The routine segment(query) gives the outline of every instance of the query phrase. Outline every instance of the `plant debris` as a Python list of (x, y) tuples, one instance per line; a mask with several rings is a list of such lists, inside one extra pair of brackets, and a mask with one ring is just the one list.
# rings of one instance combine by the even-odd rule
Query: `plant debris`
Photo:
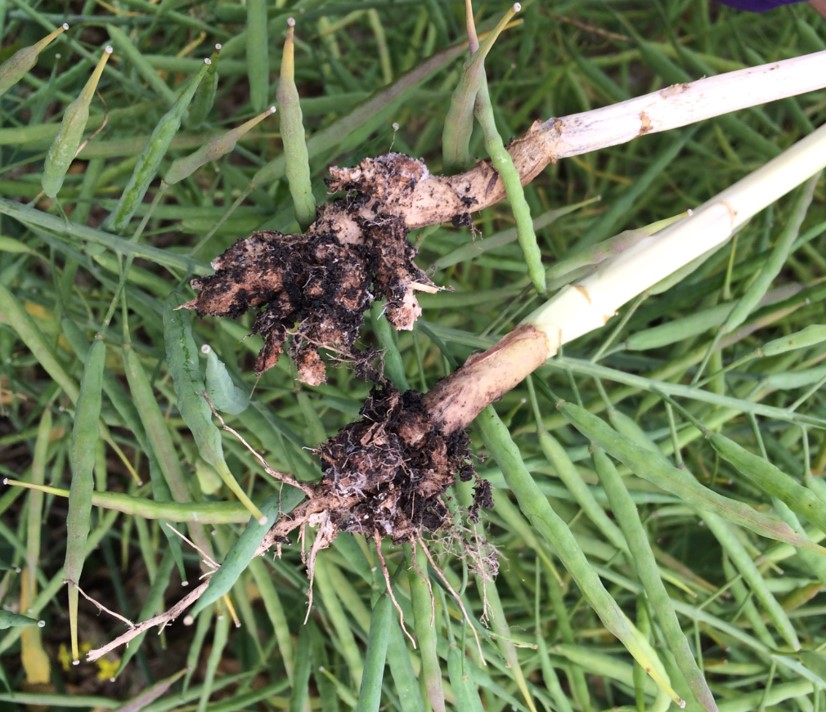
[(345, 359), (357, 359), (356, 338), (365, 312), (374, 300), (384, 298), (386, 318), (398, 329), (411, 329), (421, 312), (414, 291), (437, 291), (433, 282), (413, 263), (418, 251), (407, 241), (408, 228), (398, 214), (421, 177), (428, 174), (422, 162), (397, 154), (366, 160), (354, 169), (331, 168), (331, 188), (347, 191), (346, 196), (324, 207), (304, 236), (264, 230), (238, 241), (212, 263), (216, 274), (191, 280), (199, 296), (182, 306), (193, 309), (200, 315), (237, 317), (250, 309), (259, 309), (252, 331), (265, 339), (254, 369), (259, 375), (276, 364), (290, 337), (290, 353), (296, 363), (299, 380), (315, 386), (325, 381), (325, 369), (319, 353), (323, 348)]

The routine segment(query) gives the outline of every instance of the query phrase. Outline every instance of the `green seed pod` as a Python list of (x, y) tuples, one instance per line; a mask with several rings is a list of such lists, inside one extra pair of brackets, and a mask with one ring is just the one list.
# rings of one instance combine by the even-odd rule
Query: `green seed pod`
[(191, 82), (183, 91), (171, 109), (161, 118), (140, 155), (130, 178), (113, 213), (105, 220), (105, 227), (119, 233), (124, 230), (140, 205), (151, 183), (157, 174), (160, 164), (179, 129), (184, 116), (200, 83), (208, 70), (209, 60), (207, 59), (199, 72)]
[(33, 45), (20, 49), (0, 66), (0, 97), (4, 95), (9, 89), (22, 79), (35, 64), (39, 55), (52, 41), (69, 28), (69, 24), (64, 24)]
[(77, 619), (78, 607), (78, 591), (77, 587), (84, 564), (86, 544), (91, 524), (92, 497), (94, 486), (93, 473), (100, 434), (100, 416), (103, 373), (106, 353), (104, 341), (97, 337), (87, 353), (75, 415), (71, 441), (70, 460), (72, 474), (67, 517), (67, 535), (65, 565), (65, 577), (69, 583), (69, 608), (70, 632), (73, 660), (79, 660)]
[(191, 321), (189, 313), (176, 307), (174, 294), (165, 303), (163, 316), (167, 361), (178, 401), (178, 407), (197, 444), (199, 455), (214, 468), (223, 481), (256, 520), (263, 523), (264, 517), (237, 482), (225, 462), (222, 445), (221, 432), (212, 419), (212, 413), (204, 396), (206, 388), (202, 378), (197, 356), (197, 348), (191, 332)]
[(316, 209), (311, 182), (308, 153), (298, 92), (294, 78), (294, 19), (289, 17), (287, 35), (283, 51), (279, 86), (277, 93), (277, 101), (281, 111), (281, 131), (286, 163), (285, 170), (295, 210), (297, 220), (302, 229), (306, 229), (315, 219)]
[(6, 610), (0, 609), (0, 629), (7, 629), (13, 627), (22, 627), (36, 625), (41, 628), (42, 626), (41, 622), (26, 616), (14, 613)]
[(208, 162), (214, 161), (232, 151), (235, 147), (238, 140), (263, 120), (275, 112), (275, 107), (270, 107), (269, 109), (237, 127), (228, 131), (220, 136), (213, 138), (196, 151), (184, 157), (176, 159), (164, 176), (164, 182), (171, 185), (176, 183), (189, 176)]
[(242, 389), (235, 385), (225, 365), (208, 345), (201, 346), (201, 352), (207, 355), (206, 378), (206, 392), (213, 406), (220, 411), (232, 415), (241, 414), (249, 405), (249, 395)]
[(277, 519), (282, 507), (282, 494), (276, 494), (267, 500), (261, 507), (264, 527), (254, 520), (250, 521), (241, 536), (230, 549), (220, 567), (212, 576), (206, 590), (191, 611), (193, 617), (227, 593), (248, 566), (262, 540)]
[(218, 62), (222, 45), (218, 42), (210, 58), (211, 62), (204, 79), (196, 92), (189, 109), (185, 122), (188, 128), (195, 128), (203, 124), (212, 108), (217, 90), (218, 78)]
[(820, 324), (812, 324), (799, 331), (784, 337), (772, 340), (765, 344), (760, 351), (762, 356), (773, 356), (785, 353), (789, 351), (817, 346), (826, 341), (826, 325)]
[(104, 68), (113, 51), (111, 46), (106, 45), (102, 56), (78, 98), (66, 107), (59, 131), (52, 143), (45, 161), (41, 183), (44, 193), (54, 200), (62, 185), (69, 167), (76, 155), (89, 117), (89, 108)]

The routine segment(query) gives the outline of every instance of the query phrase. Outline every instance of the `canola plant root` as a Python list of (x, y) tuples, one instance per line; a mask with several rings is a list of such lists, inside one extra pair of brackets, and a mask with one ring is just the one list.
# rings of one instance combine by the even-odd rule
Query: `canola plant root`
[[(361, 419), (345, 427), (317, 451), (323, 476), (319, 483), (301, 486), (308, 499), (276, 523), (259, 547), (259, 554), (281, 546), (292, 532), (314, 526), (318, 530), (306, 561), (311, 578), (316, 555), (343, 531), (396, 542), (413, 542), (445, 525), (449, 514), (442, 495), (457, 479), (476, 480), (476, 495), (469, 514), (475, 520), (480, 509), (492, 505), (490, 485), (475, 474), (464, 426), (446, 421), (442, 412), (417, 392), (399, 393), (364, 365), (372, 355), (358, 352), (356, 344), (363, 316), (374, 300), (384, 299), (384, 315), (398, 329), (410, 329), (421, 313), (415, 292), (438, 289), (415, 264), (416, 250), (407, 240), (411, 214), (421, 202), (422, 185), (432, 179), (423, 162), (398, 154), (366, 159), (354, 168), (331, 168), (330, 188), (344, 196), (322, 207), (317, 218), (304, 235), (291, 235), (263, 230), (240, 240), (214, 261), (215, 274), (191, 281), (198, 295), (182, 307), (196, 310), (199, 316), (238, 316), (251, 309), (258, 312), (251, 330), (265, 339), (254, 369), (259, 375), (274, 365), (286, 348), (296, 365), (299, 380), (315, 386), (325, 380), (324, 352), (360, 365), (360, 371), (378, 383), (361, 410)], [(476, 201), (467, 198), (457, 201), (453, 223), (464, 224)]]
[[(411, 542), (440, 529), (448, 522), (449, 516), (442, 497), (458, 476), (463, 481), (475, 480), (475, 493), (471, 516), (492, 503), (490, 484), (476, 475), (466, 434), (460, 429), (447, 436), (430, 419), (423, 405), (423, 397), (414, 391), (400, 393), (385, 383), (374, 389), (361, 410), (361, 419), (345, 427), (318, 450), (323, 476), (308, 499), (276, 523), (259, 547), (259, 554), (284, 542), (291, 531), (307, 525), (320, 526), (314, 546), (326, 547), (341, 532), (361, 534), (369, 538), (388, 538), (396, 542)], [(310, 555), (309, 568), (317, 550)]]

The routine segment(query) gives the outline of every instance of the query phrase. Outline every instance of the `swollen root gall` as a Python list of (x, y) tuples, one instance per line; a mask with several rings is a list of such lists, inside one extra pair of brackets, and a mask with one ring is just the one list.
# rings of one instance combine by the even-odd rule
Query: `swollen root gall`
[[(289, 339), (291, 356), (295, 360), (300, 380), (315, 385), (325, 381), (325, 368), (318, 352), (325, 349), (344, 359), (357, 358), (354, 344), (365, 312), (375, 299), (386, 299), (384, 313), (397, 329), (410, 329), (421, 312), (414, 291), (435, 289), (430, 279), (413, 263), (417, 251), (407, 240), (407, 229), (402, 219), (393, 213), (393, 206), (415, 188), (416, 179), (425, 173), (401, 169), (424, 165), (407, 158), (385, 157), (384, 163), (365, 162), (355, 169), (334, 169), (333, 186), (348, 191), (347, 196), (326, 206), (304, 236), (263, 230), (240, 240), (212, 263), (216, 274), (191, 281), (199, 296), (183, 306), (195, 310), (200, 315), (237, 317), (249, 309), (259, 310), (252, 331), (263, 336), (265, 343), (254, 368), (260, 374), (275, 365)], [(345, 181), (342, 174), (348, 171), (349, 178)], [(385, 170), (378, 179), (377, 169)]]
[[(449, 514), (441, 496), (458, 475), (463, 481), (475, 477), (467, 437), (462, 430), (447, 436), (433, 425), (423, 406), (421, 394), (411, 391), (402, 394), (385, 385), (374, 390), (362, 408), (360, 420), (346, 427), (324, 445), (320, 452), (323, 475), (320, 490), (337, 500), (349, 502), (349, 506), (329, 512), (336, 530), (390, 538), (396, 541), (412, 541), (424, 533), (441, 529)], [(491, 493), (483, 486), (478, 488), (479, 506), (489, 506)]]

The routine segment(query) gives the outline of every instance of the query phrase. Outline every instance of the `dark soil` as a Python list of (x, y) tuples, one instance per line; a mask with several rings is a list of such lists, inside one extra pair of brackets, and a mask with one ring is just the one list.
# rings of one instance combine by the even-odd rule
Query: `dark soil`
[(448, 510), (442, 498), (446, 490), (459, 478), (464, 481), (476, 479), (476, 490), (470, 516), (475, 522), (479, 509), (492, 506), (490, 485), (475, 473), (467, 436), (462, 429), (447, 436), (432, 422), (423, 405), (423, 396), (415, 391), (400, 393), (385, 383), (373, 389), (362, 409), (360, 420), (345, 427), (319, 449), (323, 477), (308, 500), (276, 523), (262, 545), (262, 550), (283, 541), (292, 531), (306, 524), (323, 525), (319, 530), (320, 548), (327, 547), (343, 531), (402, 542), (419, 540), (423, 534), (437, 531), (448, 523)]

